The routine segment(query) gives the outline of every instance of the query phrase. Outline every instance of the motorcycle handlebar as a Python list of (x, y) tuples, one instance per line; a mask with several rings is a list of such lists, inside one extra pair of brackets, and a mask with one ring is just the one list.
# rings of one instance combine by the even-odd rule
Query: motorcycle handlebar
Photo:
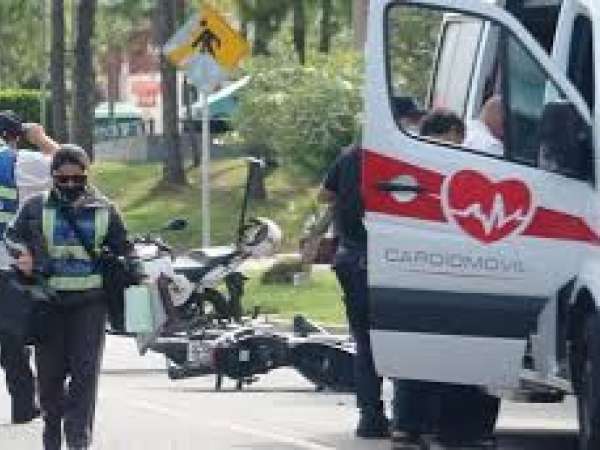
[(156, 245), (159, 250), (168, 253), (172, 253), (172, 247), (164, 242), (159, 238), (154, 238), (145, 234), (144, 236), (137, 236), (132, 239), (133, 243), (146, 244)]

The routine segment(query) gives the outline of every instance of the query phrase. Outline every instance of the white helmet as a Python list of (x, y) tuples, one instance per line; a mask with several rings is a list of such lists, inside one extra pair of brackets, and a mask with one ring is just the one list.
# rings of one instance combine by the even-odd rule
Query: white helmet
[(282, 237), (282, 232), (280, 228), (276, 223), (269, 219), (260, 217), (251, 219), (244, 229), (240, 243), (240, 249), (253, 257), (267, 257), (273, 255), (278, 249), (281, 243)]

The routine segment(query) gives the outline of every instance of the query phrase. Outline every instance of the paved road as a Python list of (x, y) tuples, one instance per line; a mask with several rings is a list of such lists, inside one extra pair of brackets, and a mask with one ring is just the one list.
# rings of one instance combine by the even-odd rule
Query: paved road
[[(367, 442), (353, 439), (352, 430), (356, 417), (352, 396), (347, 395), (315, 393), (310, 385), (291, 370), (279, 370), (265, 377), (244, 392), (234, 392), (232, 382), (226, 384), (225, 391), (217, 393), (212, 390), (213, 380), (209, 378), (172, 382), (157, 370), (163, 367), (160, 357), (152, 356), (145, 359), (133, 358), (131, 347), (120, 341), (110, 340), (105, 367), (107, 371), (102, 375), (96, 427), (97, 450), (214, 450), (237, 449), (262, 450), (381, 450), (390, 448), (386, 441)], [(575, 450), (574, 432), (576, 427), (572, 401), (564, 405), (532, 405), (504, 404), (499, 425), (502, 450)], [(40, 450), (41, 423), (37, 422), (27, 426), (13, 426), (8, 424), (8, 397), (0, 385), (0, 449), (21, 450)]]

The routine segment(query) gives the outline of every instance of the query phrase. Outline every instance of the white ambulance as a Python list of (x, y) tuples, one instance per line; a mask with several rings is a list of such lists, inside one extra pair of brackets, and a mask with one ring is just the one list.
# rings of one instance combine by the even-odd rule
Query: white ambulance
[[(600, 3), (596, 0), (507, 0), (505, 5), (475, 0), (371, 0), (367, 49), (366, 121), (363, 133), (364, 163), (363, 180), (369, 247), (369, 286), (372, 309), (371, 337), (377, 370), (386, 377), (475, 385), (496, 395), (532, 392), (560, 396), (574, 392), (578, 399), (581, 450), (600, 449), (600, 115), (594, 114), (600, 73), (595, 70), (595, 56), (600, 54)], [(476, 128), (481, 132), (466, 145), (422, 135), (398, 105), (411, 104), (427, 112), (442, 108), (455, 112), (465, 122), (467, 137)], [(480, 114), (487, 101), (501, 98), (502, 133), (494, 131)], [(480, 414), (497, 414), (483, 408)]]

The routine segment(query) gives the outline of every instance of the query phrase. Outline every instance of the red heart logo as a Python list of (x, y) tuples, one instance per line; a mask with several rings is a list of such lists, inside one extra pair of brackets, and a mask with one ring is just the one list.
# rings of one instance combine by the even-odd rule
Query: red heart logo
[(531, 219), (532, 213), (532, 196), (530, 190), (526, 184), (519, 180), (511, 179), (494, 182), (482, 174), (471, 170), (463, 170), (452, 175), (446, 184), (444, 207), (446, 216), (471, 236), (486, 244), (498, 241), (516, 232), (524, 229)]

